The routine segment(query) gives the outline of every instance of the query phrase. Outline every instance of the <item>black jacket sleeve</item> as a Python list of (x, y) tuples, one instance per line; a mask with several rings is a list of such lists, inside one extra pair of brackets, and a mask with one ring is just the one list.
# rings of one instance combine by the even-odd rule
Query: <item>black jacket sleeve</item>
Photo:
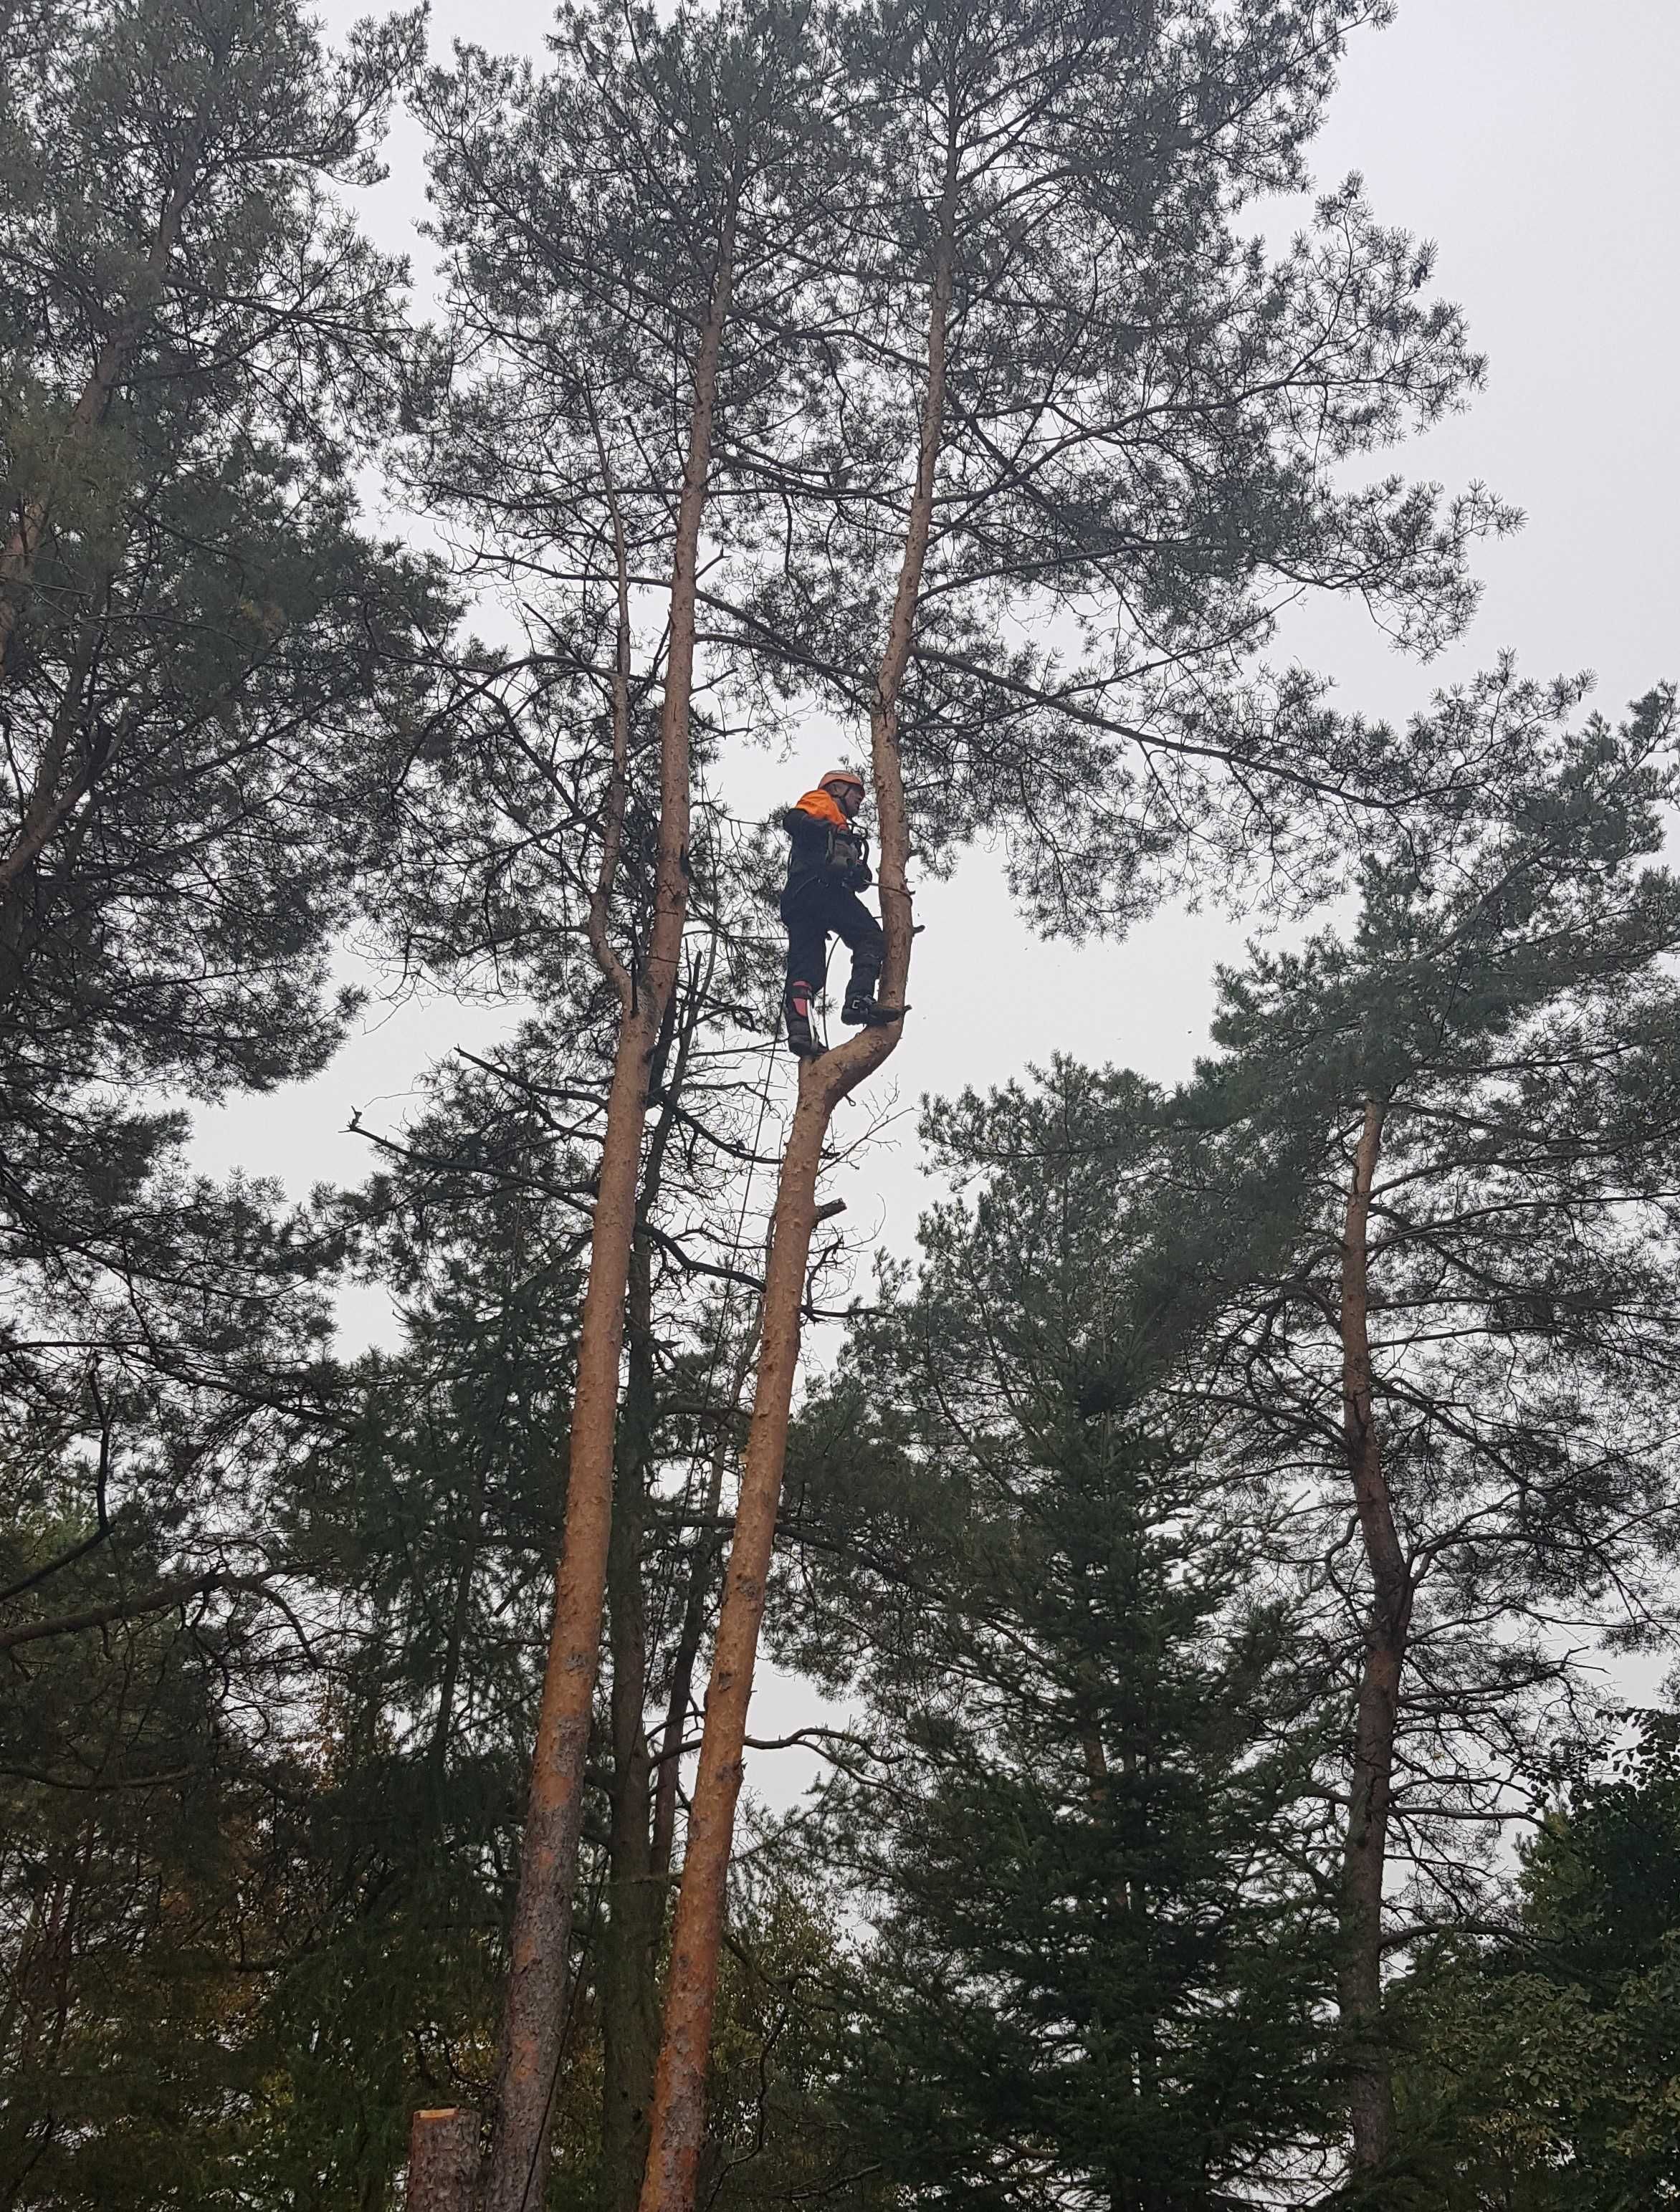
[(824, 869), (827, 860), (830, 832), (828, 825), (798, 808), (789, 809), (782, 817), (782, 827), (791, 840), (790, 873), (802, 875)]

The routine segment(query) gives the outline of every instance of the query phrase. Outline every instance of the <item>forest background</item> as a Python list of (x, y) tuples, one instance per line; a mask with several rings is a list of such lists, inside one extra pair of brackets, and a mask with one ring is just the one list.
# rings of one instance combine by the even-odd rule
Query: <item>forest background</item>
[[(1181, 905), (1145, 916), (1118, 943), (1041, 941), (1013, 908), (984, 827), (949, 876), (925, 883), (913, 1017), (867, 1103), (981, 1093), (861, 1147), (830, 1186), (847, 1196), (854, 1237), (819, 1276), (792, 1507), (755, 1730), (806, 1740), (762, 1753), (733, 1899), (702, 2179), (708, 2202), (1015, 2205), (1363, 2201), (1633, 2206), (1680, 2186), (1672, 2072), (1677, 1784), (1664, 1686), (1669, 1552), (1660, 1347), (1575, 1340), (1557, 1313), (1528, 1325), (1661, 1464), (1630, 1511), (1628, 1492), (1574, 1500), (1575, 1532), (1641, 1619), (1601, 1658), (1606, 1613), (1593, 1571), (1490, 1578), (1474, 1601), (1536, 1624), (1544, 1665), (1512, 1664), (1497, 1725), (1476, 1717), (1437, 1759), (1461, 1793), (1391, 1869), (1388, 2016), (1377, 2040), (1397, 2098), (1374, 2167), (1346, 2142), (1370, 2050), (1336, 2041), (1336, 1944), (1325, 1922), (1343, 1712), (1366, 1601), (1302, 1562), (1255, 1500), (1317, 1416), (1275, 1377), (1268, 1404), (1290, 1412), (1281, 1459), (1253, 1423), (1187, 1442), (1141, 1352), (1114, 1399), (1086, 1343), (1045, 1351), (1041, 1300), (1131, 1311), (1116, 1244), (1172, 1254), (1140, 1170), (1160, 1176), (1162, 1135), (1135, 1098), (1063, 1066), (1129, 1066), (1171, 1094), (1208, 1049), (1219, 960), (1243, 966), (1255, 914)], [(186, 1162), (256, 1177), (189, 1201), (172, 1162), (175, 1131), (117, 1158), (119, 1123), (93, 1118), (49, 1176), (10, 1186), (4, 2108), (0, 2190), (8, 2203), (379, 2204), (395, 2189), (411, 2107), (493, 2096), (502, 1985), (589, 1170), (532, 1119), (573, 1015), (565, 984), (488, 988), (457, 905), (434, 899), (454, 861), (399, 855), (406, 963), (393, 964), (385, 919), (322, 899), (337, 976), (374, 994), (339, 1032), (283, 989), (258, 1015), (283, 1048), (215, 1066), (216, 1044), (161, 1057), (137, 1102), (179, 1104), (182, 1076), (221, 1096), (192, 1107)], [(1303, 594), (1272, 650), (1331, 673), (1337, 705), (1400, 722), (1508, 650), (1534, 678), (1593, 667), (1612, 723), (1671, 663), (1675, 446), (1657, 400), (1672, 349), (1668, 238), (1680, 44), (1666, 10), (1630, 6), (1599, 27), (1562, 8), (1403, 8), (1395, 27), (1354, 34), (1323, 127), (1306, 149), (1316, 189), (1359, 170), (1377, 216), (1443, 246), (1429, 291), (1461, 302), (1492, 362), (1468, 410), (1427, 424), (1391, 465), (1454, 489), (1485, 477), (1526, 526), (1475, 544), (1481, 607), (1426, 670), (1357, 609)], [(646, 1686), (655, 1748), (676, 1741), (703, 1684), (732, 1433), (714, 1412), (683, 1426), (749, 1354), (752, 1256), (773, 1168), (741, 1204), (729, 1147), (774, 1160), (792, 1069), (737, 1037), (704, 1103), (660, 1386), (676, 1407), (647, 1540), (654, 1648)], [(575, 1938), (578, 1972), (556, 2075), (554, 2203), (635, 2203), (650, 2078), (659, 1936), (612, 1905), (618, 1725), (603, 1692)], [(997, 1406), (965, 1362), (1001, 1311), (1018, 1375), (1039, 1358), (1080, 1421), (1104, 1432), (1099, 1542), (1077, 1449), (1038, 1425), (1026, 1458), (1065, 1490), (1037, 1528), (1055, 1558), (1126, 1562), (1129, 1597), (1097, 1626), (1043, 1607), (1000, 1523), (916, 1469), (952, 1470), (973, 1446), (963, 1389)], [(1667, 834), (1661, 713), (1622, 751), (1551, 763), (1586, 778), (1591, 812), (1629, 812), (1620, 848), (1581, 832), (1575, 858), (1646, 917), (1620, 940), (1581, 881), (1549, 883), (1563, 968), (1525, 979), (1522, 1019), (1580, 1018), (1594, 988), (1658, 1019), (1668, 969), (1662, 896), (1634, 894), (1651, 837)], [(476, 527), (416, 483), (423, 378), (359, 395), (321, 467), (350, 471), (364, 511), (456, 564)], [(746, 834), (861, 737), (831, 713), (757, 749), (726, 735), (705, 762), (706, 785)], [(1202, 1795), (1099, 1816), (1081, 1702), (1094, 1663), (1166, 1772), (1196, 1776)], [(383, 181), (338, 184), (380, 249), (414, 255), (417, 316), (442, 303), (420, 240), (425, 126), (399, 100)], [(1640, 1236), (1659, 1268), (1669, 1228), (1666, 1095), (1637, 1094)], [(1196, 1358), (1247, 1341), (1245, 1303), (1280, 1265), (1268, 1231), (1208, 1311), (1185, 1318)], [(1057, 1195), (1062, 1227), (1046, 1243), (1044, 1115), (1086, 1128), (1096, 1186)], [(768, 907), (721, 921), (729, 989), (761, 997), (776, 937)], [(454, 34), (542, 58), (527, 11), (434, 11), (431, 51)], [(1225, 1081), (1266, 1087), (1267, 1028), (1227, 1002)], [(1543, 1377), (1513, 1425), (1531, 1452), (1571, 1437), (1577, 1416)], [(468, 723), (483, 665), (451, 647), (423, 679)], [(473, 626), (495, 644), (515, 636), (502, 578), (472, 576)], [(120, 1019), (71, 1085), (125, 1085)], [(680, 1802), (649, 1784), (654, 1854), (680, 1861)], [(1287, 945), (1356, 911), (1347, 890), (1285, 921)], [(1311, 195), (1260, 204), (1251, 220), (1275, 252)], [(1072, 1801), (1039, 1771), (1062, 1726), (1083, 1776)], [(13, 1172), (35, 1145), (39, 1098), (9, 1096)], [(1628, 1254), (1565, 1253), (1551, 1291), (1579, 1287)], [(1218, 1190), (1223, 1167), (1173, 1153), (1172, 1187)], [(32, 447), (16, 386), (8, 471), (26, 489)], [(1239, 1617), (1260, 1565), (1280, 1609), (1266, 1628)], [(1580, 729), (1574, 702), (1529, 702), (1535, 731)], [(868, 1248), (923, 1269), (872, 1288)], [(1209, 1710), (1235, 1698), (1251, 1732), (1220, 1738)], [(1507, 1343), (1511, 1316), (1490, 1292), (1476, 1325)], [(358, 737), (353, 690), (317, 706)], [(409, 340), (393, 326), (368, 343), (394, 362)]]

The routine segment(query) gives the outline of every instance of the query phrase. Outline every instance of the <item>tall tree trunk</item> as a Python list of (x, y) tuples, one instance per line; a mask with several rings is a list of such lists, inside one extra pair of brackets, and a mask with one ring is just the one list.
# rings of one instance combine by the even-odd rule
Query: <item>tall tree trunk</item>
[[(642, 2212), (692, 2212), (704, 2123), (704, 2085), (713, 2023), (733, 1819), (741, 1784), (747, 1716), (782, 1480), (811, 1239), (819, 1213), (816, 1194), (826, 1131), (837, 1104), (891, 1054), (901, 1032), (898, 1024), (867, 1030), (843, 1048), (801, 1063), (797, 1102), (779, 1179), (765, 1281), (757, 1386), (717, 1633), (672, 1947)], [(900, 567), (871, 714), (872, 767), (880, 830), (881, 906), (886, 939), (882, 1003), (903, 1003), (914, 933), (907, 881), (908, 826), (898, 743), (898, 702), (910, 648), (932, 519), (934, 479), (944, 421), (946, 340), (952, 292), (957, 172), (954, 144), (949, 151), (935, 240), (916, 474)]]
[(654, 1881), (651, 1853), (651, 1765), (646, 1733), (647, 1654), (642, 1560), (647, 1487), (654, 1415), (653, 1307), (650, 1245), (640, 1236), (633, 1256), (630, 1291), (628, 1374), (608, 1570), (612, 1766), (607, 1916), (600, 1942), (598, 1989), (603, 2039), (602, 2212), (636, 2212), (645, 2157), (657, 2048), (656, 1958), (662, 1923), (663, 1889)]
[(619, 1372), (650, 1063), (678, 972), (687, 903), (691, 716), (697, 577), (721, 343), (732, 289), (735, 206), (733, 196), (724, 212), (712, 297), (697, 358), (694, 398), (673, 553), (667, 680), (660, 728), (660, 807), (654, 912), (645, 964), (639, 977), (620, 971), (623, 1004), (593, 1224), (588, 1281), (582, 1309), (569, 1442), (568, 1493), (547, 1662), (537, 1734), (512, 1937), (501, 2073), (484, 2212), (533, 2212), (545, 2202), (550, 2113), (557, 2072), (590, 1720), (598, 1664), (611, 1524)]
[(1412, 1610), (1414, 1583), (1396, 1528), (1374, 1413), (1367, 1288), (1369, 1210), (1385, 1121), (1384, 1104), (1367, 1103), (1344, 1223), (1340, 1310), (1344, 1437), (1358, 1518), (1373, 1583), (1357, 1699), (1352, 1773), (1341, 1887), (1339, 2002), (1350, 2074), (1349, 2104), (1355, 2169), (1366, 2172), (1379, 2166), (1392, 2152), (1395, 2119), (1391, 2070), (1384, 2036), (1381, 1966), (1382, 1907), (1399, 1693)]
[(601, 2212), (635, 2212), (644, 2167), (658, 2045), (657, 1957), (664, 1923), (665, 1881), (653, 1858), (653, 1772), (647, 1732), (648, 1662), (643, 1553), (648, 1480), (654, 1461), (657, 1411), (650, 1224), (659, 1201), (663, 1169), (711, 973), (691, 961), (680, 1021), (667, 1017), (649, 1077), (662, 1102), (648, 1148), (629, 1284), (625, 1399), (620, 1429), (614, 1511), (608, 1559), (609, 1650), (612, 1662), (610, 1820), (607, 1916), (600, 1940), (598, 1986), (603, 2046)]

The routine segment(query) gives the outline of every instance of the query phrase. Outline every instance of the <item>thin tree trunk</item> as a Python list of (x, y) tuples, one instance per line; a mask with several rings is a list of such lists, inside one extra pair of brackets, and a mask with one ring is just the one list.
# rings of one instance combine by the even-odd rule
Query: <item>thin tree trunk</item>
[(593, 396), (586, 388), (584, 395), (605, 489), (613, 542), (615, 580), (615, 641), (612, 699), (612, 754), (600, 858), (587, 921), (588, 939), (598, 963), (627, 1011), (634, 1002), (634, 988), (630, 975), (612, 945), (609, 932), (612, 898), (621, 852), (628, 794), (631, 640), (628, 544), (616, 481)]
[(482, 1535), (487, 1451), (475, 1455), (473, 1481), (465, 1531), (465, 1553), (458, 1572), (439, 1692), (437, 1712), (429, 1754), (429, 1812), (435, 1832), (441, 1830), (449, 1740), (453, 1732), (454, 1707)]
[[(512, 1249), (502, 1278), (502, 1315), (497, 1336), (495, 1376), (498, 1389), (494, 1407), (485, 1407), (485, 1436), (482, 1448), (474, 1450), (464, 1526), (464, 1551), (455, 1587), (429, 1761), (430, 1815), (435, 1836), (441, 1835), (443, 1825), (445, 1779), (473, 1589), (483, 1540), (486, 1487), (513, 1368), (513, 1301), (515, 1285), (524, 1271), (526, 1248), (524, 1217), (518, 1217)], [(472, 2168), (476, 2178), (478, 2159), (475, 2147)], [(472, 2142), (478, 2140), (475, 2117)]]
[(734, 1417), (738, 1414), (759, 1340), (763, 1302), (745, 1338), (733, 1369), (727, 1419), (720, 1420), (707, 1474), (707, 1485), (701, 1507), (702, 1525), (694, 1547), (682, 1623), (673, 1661), (660, 1744), (654, 1811), (652, 1865), (654, 1876), (663, 1882), (669, 1875), (673, 1851), (682, 1747), (692, 1692), (693, 1676), (704, 1631), (710, 1573), (721, 1539), (712, 1528), (721, 1506), (723, 1475)]
[(612, 1766), (607, 1917), (601, 1938), (599, 1988), (603, 2045), (601, 2212), (634, 2212), (641, 2187), (657, 2050), (656, 1957), (662, 1922), (662, 1891), (654, 1884), (651, 1858), (651, 1767), (646, 1731), (647, 1657), (645, 1605), (642, 1578), (647, 1481), (654, 1414), (653, 1306), (650, 1249), (642, 1236), (633, 1255), (629, 1301), (629, 1365), (608, 1570)]
[(665, 1888), (652, 1856), (652, 1765), (647, 1736), (648, 1662), (643, 1554), (648, 1476), (654, 1460), (656, 1397), (651, 1242), (647, 1231), (659, 1201), (663, 1167), (711, 974), (691, 963), (681, 1020), (667, 1018), (649, 1077), (662, 1102), (648, 1149), (629, 1285), (627, 1376), (608, 1563), (609, 1647), (612, 1662), (610, 1821), (607, 1917), (601, 1937), (598, 1987), (603, 2045), (601, 2212), (635, 2212), (645, 2162), (658, 2043), (657, 1957), (664, 1920)]
[(1372, 1591), (1357, 1699), (1351, 1786), (1342, 1864), (1338, 1996), (1350, 2072), (1349, 2105), (1355, 2169), (1366, 2172), (1380, 2166), (1392, 2152), (1395, 2119), (1391, 2070), (1384, 2038), (1381, 1967), (1382, 1907), (1399, 1692), (1413, 1603), (1414, 1583), (1396, 1528), (1374, 1413), (1368, 1322), (1367, 1261), (1370, 1200), (1382, 1139), (1385, 1109), (1373, 1100), (1366, 1107), (1345, 1219), (1342, 1265), (1341, 1321), (1344, 1435), (1360, 1527), (1371, 1574)]
[(589, 1727), (598, 1663), (612, 1514), (617, 1405), (649, 1066), (678, 971), (687, 902), (691, 714), (697, 568), (722, 336), (732, 289), (734, 210), (733, 200), (725, 209), (712, 299), (697, 360), (694, 401), (674, 544), (667, 681), (660, 729), (660, 811), (654, 912), (645, 967), (638, 978), (627, 976), (604, 1138), (571, 1419), (567, 1504), (515, 1906), (495, 2130), (484, 2187), (484, 2212), (532, 2212), (545, 2203), (550, 2112), (557, 2074)]
[[(766, 1273), (757, 1387), (717, 1633), (673, 1941), (651, 2138), (641, 2212), (692, 2212), (704, 2123), (704, 2084), (711, 2039), (734, 1814), (741, 1784), (747, 1717), (783, 1473), (811, 1240), (818, 1215), (817, 1187), (828, 1125), (839, 1103), (890, 1054), (901, 1032), (898, 1024), (868, 1030), (841, 1048), (801, 1063), (797, 1102), (779, 1179)], [(946, 340), (953, 283), (956, 168), (954, 145), (949, 151), (935, 243), (916, 483), (910, 506), (904, 550), (871, 714), (872, 767), (880, 833), (881, 906), (886, 939), (882, 1003), (903, 1003), (914, 933), (906, 878), (908, 828), (898, 741), (898, 704), (915, 624), (933, 512), (934, 478), (944, 420)]]

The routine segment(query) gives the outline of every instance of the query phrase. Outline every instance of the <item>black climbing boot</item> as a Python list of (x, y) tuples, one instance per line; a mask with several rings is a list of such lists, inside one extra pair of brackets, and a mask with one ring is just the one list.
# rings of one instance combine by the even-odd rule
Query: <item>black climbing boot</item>
[(851, 1025), (880, 1025), (898, 1018), (898, 1011), (880, 1008), (876, 1005), (875, 994), (880, 974), (880, 963), (864, 955), (855, 956), (842, 1012), (842, 1021)]
[(790, 981), (787, 986), (784, 999), (784, 1017), (788, 1048), (793, 1054), (802, 1059), (819, 1057), (824, 1048), (813, 1035), (810, 1018), (811, 986), (802, 981)]
[(902, 1006), (887, 1006), (878, 1004), (871, 991), (867, 993), (854, 988), (849, 991), (843, 1007), (842, 1018), (844, 1023), (854, 1025), (887, 1026), (901, 1019), (907, 1009)]

